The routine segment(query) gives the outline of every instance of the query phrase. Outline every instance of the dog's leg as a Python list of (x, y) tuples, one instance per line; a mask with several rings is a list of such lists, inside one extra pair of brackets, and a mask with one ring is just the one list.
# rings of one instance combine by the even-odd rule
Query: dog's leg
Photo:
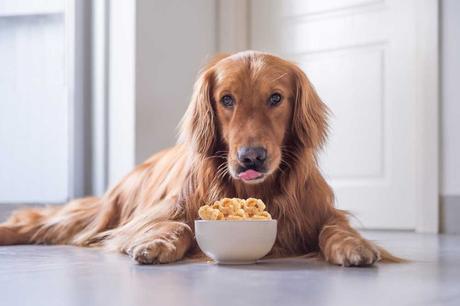
[(98, 214), (100, 210), (99, 199), (91, 197), (74, 200), (63, 206), (59, 205), (40, 208), (27, 208), (18, 210), (14, 212), (5, 223), (0, 224), (0, 245), (25, 244), (78, 244), (73, 242), (73, 237), (77, 234), (86, 229), (91, 222)]
[(185, 223), (173, 221), (164, 221), (154, 224), (148, 231), (138, 233), (123, 247), (122, 251), (126, 253), (137, 262), (141, 264), (170, 263), (182, 259), (192, 244), (193, 238), (192, 230)]
[(36, 243), (33, 238), (35, 234), (43, 225), (43, 221), (56, 213), (56, 211), (60, 208), (54, 207), (48, 208), (27, 208), (14, 211), (5, 223), (0, 224), (0, 245), (8, 245), (23, 244)]
[(365, 239), (355, 230), (350, 226), (345, 213), (340, 211), (336, 211), (337, 214), (329, 219), (322, 227), (319, 237), (319, 245), (322, 254), (327, 261), (333, 264), (344, 266), (364, 266), (371, 265), (380, 260), (380, 252), (378, 247), (371, 242)]
[(30, 234), (27, 232), (22, 232), (19, 230), (21, 229), (16, 226), (0, 225), (0, 246), (3, 245), (7, 245), (24, 244), (28, 243), (30, 238)]

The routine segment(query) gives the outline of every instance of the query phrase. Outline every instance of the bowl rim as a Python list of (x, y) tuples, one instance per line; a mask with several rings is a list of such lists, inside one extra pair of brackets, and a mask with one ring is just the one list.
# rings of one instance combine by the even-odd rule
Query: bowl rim
[(269, 222), (270, 223), (277, 222), (277, 219), (263, 220), (206, 220), (198, 219), (193, 221), (196, 223), (265, 223)]

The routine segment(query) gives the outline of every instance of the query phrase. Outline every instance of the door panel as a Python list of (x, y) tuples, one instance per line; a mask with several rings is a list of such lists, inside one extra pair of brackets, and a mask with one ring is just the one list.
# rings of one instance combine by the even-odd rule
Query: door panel
[(383, 0), (334, 0), (322, 1), (300, 0), (292, 0), (287, 2), (285, 8), (285, 12), (291, 16), (299, 15), (320, 13), (329, 12), (335, 10), (341, 10), (359, 7), (377, 3)]
[(0, 203), (22, 203), (33, 202), (48, 203), (65, 201), (69, 194), (69, 108), (65, 70), (65, 53), (64, 14), (53, 13), (10, 16), (0, 16), (0, 177)]
[(382, 45), (368, 49), (354, 49), (317, 55), (299, 59), (302, 69), (308, 72), (309, 76), (322, 91), (321, 98), (327, 102), (333, 113), (330, 122), (331, 133), (327, 149), (322, 156), (323, 160), (323, 169), (332, 179), (341, 180), (349, 178), (382, 179), (385, 165), (383, 129), (384, 116), (383, 111), (383, 56)]

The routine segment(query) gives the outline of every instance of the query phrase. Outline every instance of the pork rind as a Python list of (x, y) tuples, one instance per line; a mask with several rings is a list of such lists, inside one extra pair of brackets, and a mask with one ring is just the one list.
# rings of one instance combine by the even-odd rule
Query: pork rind
[(272, 218), (270, 214), (265, 209), (266, 207), (262, 200), (253, 198), (248, 198), (247, 200), (236, 198), (224, 198), (211, 204), (200, 207), (198, 213), (201, 219), (206, 220), (271, 220)]

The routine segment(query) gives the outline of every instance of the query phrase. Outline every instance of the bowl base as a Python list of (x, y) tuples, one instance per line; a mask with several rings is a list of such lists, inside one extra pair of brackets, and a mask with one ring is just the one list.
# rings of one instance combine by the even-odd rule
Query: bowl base
[(217, 264), (222, 265), (247, 265), (254, 264), (258, 261), (256, 260), (250, 260), (232, 261), (233, 260), (228, 261), (224, 260), (225, 261), (215, 261)]

